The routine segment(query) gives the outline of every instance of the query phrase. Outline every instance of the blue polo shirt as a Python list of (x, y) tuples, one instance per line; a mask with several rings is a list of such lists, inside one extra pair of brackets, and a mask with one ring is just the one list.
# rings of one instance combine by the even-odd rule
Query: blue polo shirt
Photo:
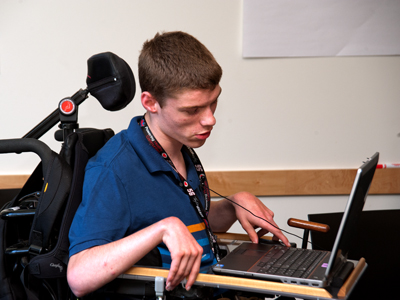
[[(191, 204), (189, 198), (180, 185), (180, 178), (173, 169), (147, 141), (138, 123), (139, 117), (134, 117), (127, 129), (122, 131), (113, 137), (87, 164), (84, 181), (82, 202), (77, 211), (70, 229), (69, 237), (70, 241), (70, 256), (88, 248), (113, 242), (138, 231), (158, 221), (171, 216), (178, 217), (187, 227), (194, 237), (203, 248), (202, 266), (209, 266), (215, 262), (204, 225), (202, 221)], [(188, 155), (183, 151), (184, 158), (187, 168), (187, 179), (204, 206), (204, 197), (195, 168)], [(158, 248), (162, 257), (163, 267), (170, 267), (171, 259), (169, 251), (164, 244), (160, 244)]]

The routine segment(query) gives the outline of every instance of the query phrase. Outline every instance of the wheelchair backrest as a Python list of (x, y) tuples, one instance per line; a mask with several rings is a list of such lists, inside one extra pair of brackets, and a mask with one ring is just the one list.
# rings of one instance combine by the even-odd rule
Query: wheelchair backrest
[[(69, 245), (68, 234), (73, 217), (81, 201), (84, 172), (87, 162), (115, 133), (110, 129), (80, 129), (76, 126), (71, 134), (63, 134), (63, 143), (61, 152), (57, 154), (42, 142), (37, 139), (54, 125), (55, 115), (62, 114), (59, 108), (22, 139), (0, 140), (0, 153), (9, 153), (34, 152), (40, 156), (41, 161), (15, 198), (9, 202), (0, 211), (0, 300), (35, 299), (76, 299), (70, 292), (66, 278)], [(126, 62), (111, 52), (106, 52), (92, 56), (88, 61), (87, 89), (81, 93), (80, 99), (84, 99), (89, 92), (99, 101), (104, 108), (111, 111), (120, 110), (130, 103), (135, 93), (135, 83), (132, 71)], [(60, 117), (60, 129), (63, 122)]]

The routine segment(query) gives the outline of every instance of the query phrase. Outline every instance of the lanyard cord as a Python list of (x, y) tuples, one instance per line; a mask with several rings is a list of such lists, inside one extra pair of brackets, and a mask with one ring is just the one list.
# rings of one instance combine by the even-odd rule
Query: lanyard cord
[(155, 138), (150, 129), (143, 116), (138, 122), (139, 123), (144, 134), (149, 143), (176, 172), (180, 179), (183, 190), (189, 197), (192, 205), (199, 216), (203, 221), (210, 244), (210, 246), (218, 262), (221, 258), (221, 251), (218, 245), (216, 236), (212, 232), (207, 218), (210, 205), (210, 192), (207, 179), (202, 165), (197, 155), (193, 149), (184, 145), (183, 149), (189, 156), (195, 167), (200, 182), (203, 189), (205, 202), (205, 208), (201, 203), (195, 192), (188, 182), (177, 170), (169, 156)]
[[(303, 242), (304, 238), (300, 236), (285, 230), (273, 224), (264, 218), (261, 217), (255, 214), (251, 211), (245, 207), (239, 204), (227, 197), (222, 195), (215, 191), (210, 188), (209, 190), (211, 191), (220, 197), (225, 199), (237, 206), (238, 206), (246, 211), (255, 217), (262, 220), (279, 230), (283, 232), (298, 238), (302, 240)], [(323, 249), (324, 248), (320, 246), (315, 243), (308, 241), (307, 242), (308, 244), (319, 247), (321, 249)]]

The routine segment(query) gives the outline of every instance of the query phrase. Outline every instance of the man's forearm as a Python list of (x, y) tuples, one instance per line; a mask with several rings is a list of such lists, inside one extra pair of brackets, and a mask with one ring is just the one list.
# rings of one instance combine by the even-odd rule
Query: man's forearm
[(170, 252), (171, 256), (171, 268), (166, 283), (166, 289), (171, 290), (174, 288), (183, 280), (187, 277), (186, 288), (188, 289), (192, 286), (199, 272), (203, 250), (186, 226), (181, 220), (175, 217), (168, 217), (150, 226), (120, 240), (104, 245), (91, 248), (80, 252), (72, 256), (69, 261), (67, 276), (68, 282), (75, 295), (79, 297), (96, 290), (111, 281), (131, 267), (145, 255), (161, 243), (164, 243)]
[(163, 227), (162, 221), (122, 239), (111, 243), (87, 249), (76, 254), (71, 257), (68, 266), (67, 278), (70, 286), (75, 295), (79, 297), (96, 290), (114, 279), (132, 266), (161, 242)]
[(211, 204), (208, 219), (211, 227), (214, 232), (226, 232), (232, 225), (237, 219), (236, 215), (235, 210), (232, 203), (225, 199), (217, 201), (212, 201)]

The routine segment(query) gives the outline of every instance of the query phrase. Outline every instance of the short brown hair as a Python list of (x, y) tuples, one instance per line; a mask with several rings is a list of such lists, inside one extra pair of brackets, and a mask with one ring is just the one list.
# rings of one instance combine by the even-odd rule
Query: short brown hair
[(153, 39), (145, 42), (139, 57), (139, 80), (142, 92), (146, 91), (152, 94), (162, 107), (164, 98), (171, 97), (186, 89), (208, 89), (212, 90), (218, 85), (222, 75), (222, 69), (208, 49), (194, 37), (186, 33), (179, 31), (173, 31), (175, 32), (157, 33)]

